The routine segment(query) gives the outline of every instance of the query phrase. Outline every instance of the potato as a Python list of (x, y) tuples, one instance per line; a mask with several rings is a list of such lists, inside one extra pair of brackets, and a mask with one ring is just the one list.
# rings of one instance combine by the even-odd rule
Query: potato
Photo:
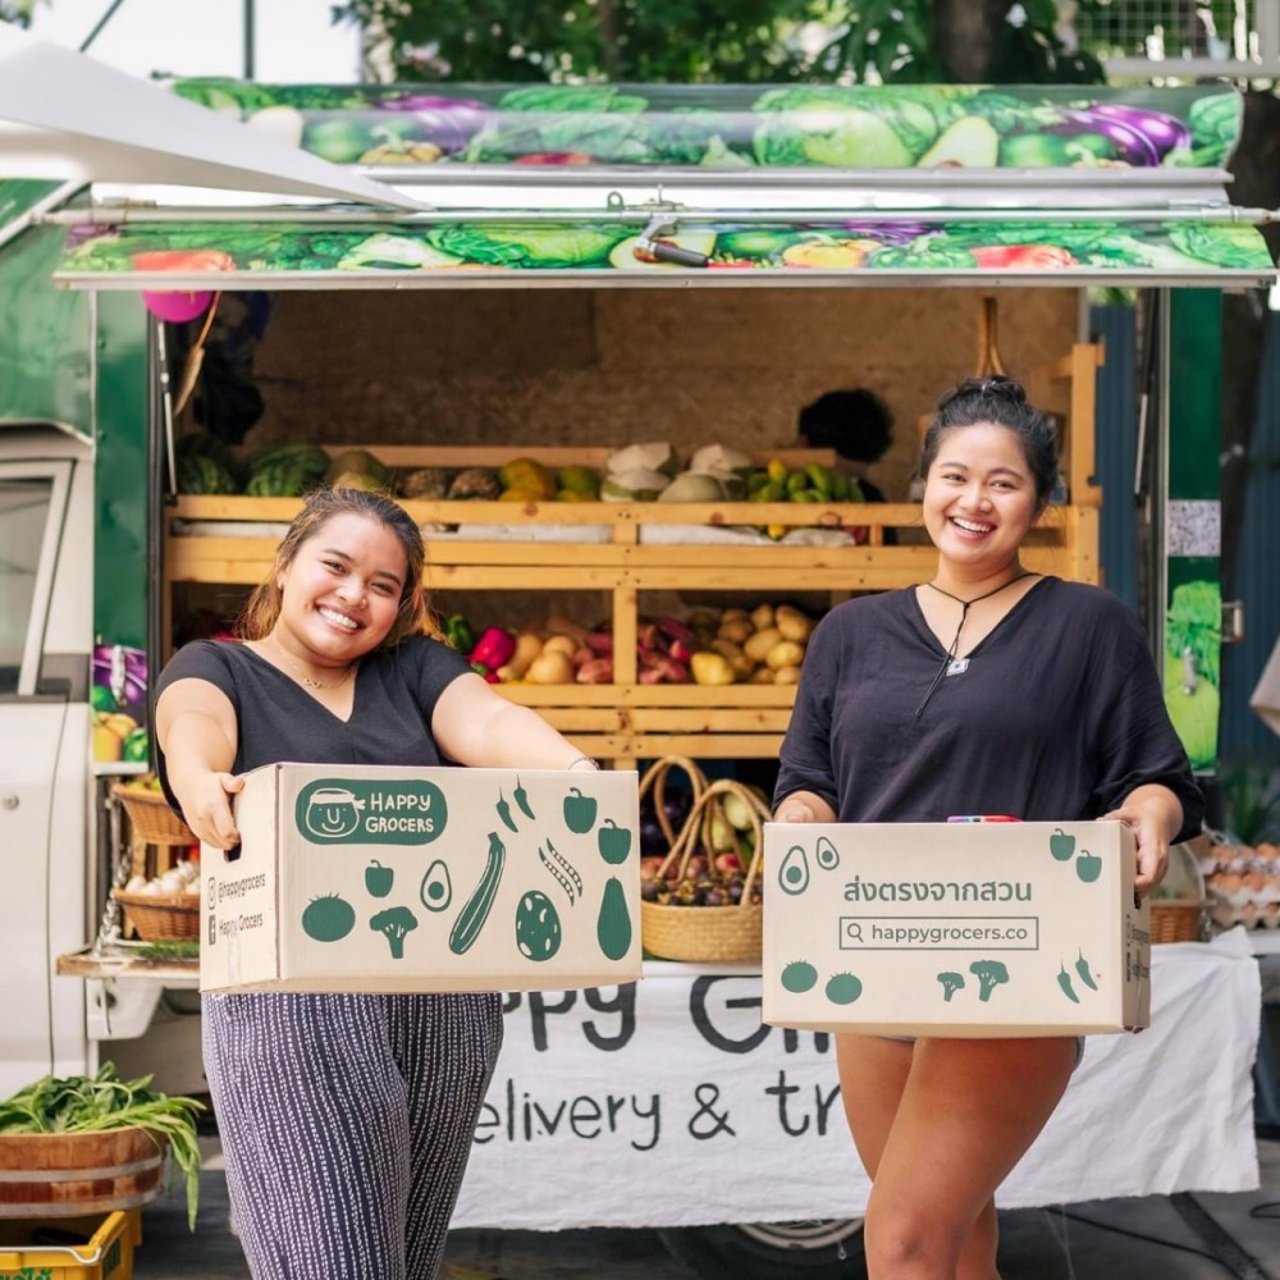
[(799, 683), (801, 668), (797, 666), (781, 667), (775, 672), (771, 672), (774, 684), (782, 686), (791, 686)]
[(753, 684), (772, 684), (777, 683), (776, 677), (776, 673), (770, 669), (767, 665), (762, 665), (752, 672), (747, 682)]
[(775, 624), (784, 639), (801, 643), (807, 640), (813, 628), (813, 623), (805, 614), (790, 606), (780, 606), (775, 613)]
[(766, 655), (765, 660), (768, 666), (776, 672), (784, 668), (798, 668), (804, 660), (804, 648), (798, 643), (784, 639), (772, 647)]
[(543, 643), (540, 654), (560, 653), (571, 657), (579, 647), (578, 641), (568, 635), (558, 634), (552, 636)]
[(720, 616), (720, 622), (724, 622), (747, 619), (749, 615), (745, 609), (734, 607), (725, 609)]
[(755, 668), (756, 664), (754, 660), (747, 656), (740, 646), (730, 641), (722, 639), (712, 641), (711, 649), (728, 661), (737, 679), (745, 680), (749, 677)]
[(771, 648), (784, 638), (779, 630), (775, 627), (768, 627), (763, 630), (759, 630), (745, 640), (742, 645), (743, 651), (756, 662), (762, 662)]
[(691, 660), (692, 673), (696, 684), (703, 685), (726, 685), (734, 683), (734, 671), (729, 661), (722, 653), (708, 651), (694, 653)]
[(775, 625), (774, 607), (768, 604), (762, 604), (750, 613), (750, 620), (758, 632), (771, 628)]
[(744, 616), (721, 622), (718, 632), (719, 637), (730, 641), (736, 644), (741, 644), (754, 633), (754, 629), (749, 619)]
[(549, 685), (574, 683), (576, 676), (576, 669), (570, 655), (558, 649), (551, 649), (548, 645), (534, 661), (525, 675), (526, 682), (532, 684)]

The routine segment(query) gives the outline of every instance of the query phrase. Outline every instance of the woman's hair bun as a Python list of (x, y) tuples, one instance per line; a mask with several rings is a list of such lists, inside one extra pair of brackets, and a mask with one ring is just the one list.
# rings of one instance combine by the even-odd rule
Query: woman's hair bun
[(1020, 382), (1003, 375), (993, 374), (987, 376), (965, 378), (938, 401), (937, 407), (940, 413), (958, 400), (975, 397), (1001, 400), (1012, 405), (1023, 405), (1027, 403), (1026, 391)]

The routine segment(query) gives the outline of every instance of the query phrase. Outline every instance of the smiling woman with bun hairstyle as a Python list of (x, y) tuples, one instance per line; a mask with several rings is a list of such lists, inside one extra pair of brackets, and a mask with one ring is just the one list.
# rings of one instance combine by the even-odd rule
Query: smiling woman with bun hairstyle
[[(960, 814), (1003, 814), (1031, 821), (1120, 820), (1136, 833), (1139, 892), (1148, 893), (1164, 874), (1169, 844), (1200, 829), (1203, 803), (1167, 713), (1145, 634), (1126, 606), (1102, 589), (1028, 571), (1019, 558), (1027, 536), (1045, 509), (1057, 475), (1056, 431), (1015, 381), (994, 377), (967, 380), (941, 398), (922, 448), (923, 523), (938, 553), (935, 575), (918, 586), (855, 599), (830, 611), (812, 635), (782, 756), (774, 811), (777, 822), (941, 822)], [(873, 1183), (864, 1231), (870, 1280), (997, 1280), (994, 1193), (1049, 1119), (1084, 1048), (1074, 1037), (1006, 1039), (892, 1038), (847, 1034), (836, 1037), (842, 1094), (855, 1145)]]

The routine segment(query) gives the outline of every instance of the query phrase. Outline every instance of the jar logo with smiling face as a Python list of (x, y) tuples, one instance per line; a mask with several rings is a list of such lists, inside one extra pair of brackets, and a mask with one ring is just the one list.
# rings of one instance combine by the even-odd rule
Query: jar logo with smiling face
[(327, 840), (338, 839), (353, 834), (359, 826), (359, 812), (364, 806), (351, 791), (339, 788), (324, 788), (313, 791), (307, 806), (304, 819), (306, 831), (312, 836)]
[(309, 783), (300, 789), (295, 803), (295, 822), (299, 834), (310, 844), (362, 844), (423, 845), (433, 842), (443, 833), (447, 820), (447, 801), (439, 785), (425, 780), (378, 780), (326, 778)]

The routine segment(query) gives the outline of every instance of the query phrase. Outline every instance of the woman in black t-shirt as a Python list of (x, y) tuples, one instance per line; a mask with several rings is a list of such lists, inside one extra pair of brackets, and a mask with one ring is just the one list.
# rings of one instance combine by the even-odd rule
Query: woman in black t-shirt
[[(1159, 681), (1136, 619), (1104, 591), (1027, 572), (1018, 560), (1024, 539), (1044, 509), (1058, 473), (1054, 427), (1007, 378), (969, 380), (943, 398), (925, 440), (921, 463), (924, 524), (939, 553), (935, 577), (919, 587), (854, 600), (831, 611), (812, 635), (784, 747), (775, 799), (778, 822), (939, 822), (957, 814), (1003, 814), (1040, 821), (1116, 819), (1133, 827), (1137, 843), (1137, 889), (1146, 894), (1163, 876), (1170, 842), (1198, 829), (1203, 805), (1164, 707)], [(856, 1148), (873, 1182), (864, 1231), (871, 1280), (995, 1280), (997, 1231), (993, 1193), (1041, 1131), (1065, 1090), (1080, 1051), (1074, 1038), (896, 1040), (849, 1034), (836, 1037), (842, 1094)]]
[[(255, 1280), (366, 1276), (387, 1280), (434, 1276), (502, 1035), (500, 996), (248, 993), (207, 995), (202, 1003), (205, 1064), (220, 1130), (236, 1227)], [(160, 771), (167, 795), (202, 840), (225, 850), (240, 842), (228, 798), (242, 788), (241, 773), (274, 762), (440, 765), (565, 769), (596, 767), (538, 716), (493, 692), (460, 655), (426, 634), (421, 533), (403, 510), (387, 498), (357, 490), (323, 490), (311, 495), (278, 548), (272, 573), (253, 595), (242, 623), (243, 644), (194, 643), (176, 654), (160, 677), (156, 718)]]

